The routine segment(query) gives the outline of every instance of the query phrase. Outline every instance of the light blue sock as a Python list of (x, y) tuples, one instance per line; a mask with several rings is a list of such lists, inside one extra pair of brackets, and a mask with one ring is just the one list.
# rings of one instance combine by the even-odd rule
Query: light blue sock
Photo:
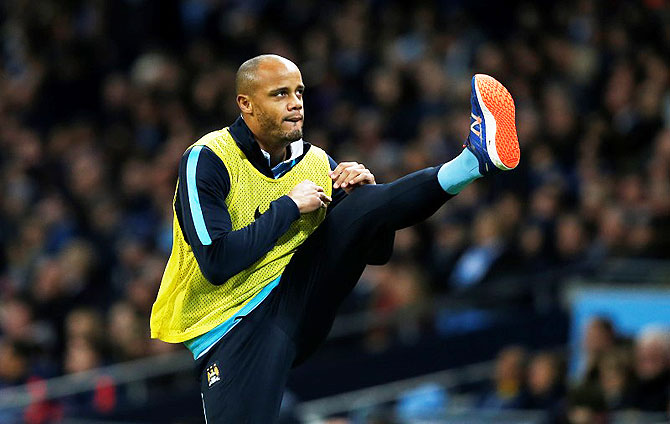
[(440, 185), (446, 192), (453, 195), (457, 194), (470, 183), (476, 179), (482, 177), (479, 171), (479, 164), (477, 158), (468, 149), (464, 149), (461, 154), (449, 162), (446, 163), (439, 169), (437, 177)]

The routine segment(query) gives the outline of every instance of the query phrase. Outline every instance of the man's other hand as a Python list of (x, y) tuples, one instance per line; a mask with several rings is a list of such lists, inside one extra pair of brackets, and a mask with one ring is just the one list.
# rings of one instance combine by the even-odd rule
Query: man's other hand
[(321, 207), (326, 207), (332, 200), (332, 198), (326, 195), (323, 188), (308, 180), (305, 180), (294, 187), (288, 194), (288, 195), (297, 205), (301, 214), (308, 213), (313, 211)]
[(355, 188), (363, 185), (372, 184), (376, 184), (374, 176), (365, 166), (356, 162), (342, 162), (329, 174), (333, 182), (333, 188), (336, 189), (341, 187), (348, 193)]

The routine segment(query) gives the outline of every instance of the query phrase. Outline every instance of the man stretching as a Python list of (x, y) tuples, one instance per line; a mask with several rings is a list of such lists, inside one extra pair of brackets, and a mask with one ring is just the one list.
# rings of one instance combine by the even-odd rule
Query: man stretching
[(304, 83), (297, 65), (277, 55), (261, 55), (242, 63), (236, 77), (237, 103), (242, 114), (231, 126), (206, 135), (187, 149), (181, 160), (174, 204), (173, 247), (151, 315), (151, 336), (167, 342), (184, 344), (192, 351), (200, 379), (205, 416), (208, 423), (275, 423), (290, 368), (304, 361), (327, 336), (339, 305), (356, 284), (367, 264), (382, 264), (390, 258), (394, 232), (428, 218), (446, 202), (476, 178), (517, 167), (520, 155), (515, 124), (515, 108), (511, 95), (497, 80), (482, 74), (472, 78), (472, 125), (462, 153), (447, 164), (418, 171), (388, 184), (376, 184), (373, 174), (362, 165), (351, 161), (337, 164), (322, 150), (302, 140)]

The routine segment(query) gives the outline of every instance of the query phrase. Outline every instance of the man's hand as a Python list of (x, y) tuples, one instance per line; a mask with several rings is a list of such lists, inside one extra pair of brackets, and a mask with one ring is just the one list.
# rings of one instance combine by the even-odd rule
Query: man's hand
[(369, 184), (376, 184), (374, 176), (364, 165), (353, 162), (342, 162), (329, 174), (333, 182), (333, 188), (336, 189), (342, 187), (347, 194), (356, 187)]
[(321, 207), (326, 207), (332, 200), (332, 198), (326, 195), (323, 188), (308, 180), (304, 180), (293, 188), (288, 194), (288, 195), (297, 205), (301, 214), (308, 213), (313, 211)]

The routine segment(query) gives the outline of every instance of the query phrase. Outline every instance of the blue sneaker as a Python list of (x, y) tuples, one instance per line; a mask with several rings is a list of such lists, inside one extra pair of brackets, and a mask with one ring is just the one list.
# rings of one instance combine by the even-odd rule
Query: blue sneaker
[(470, 132), (465, 145), (477, 158), (479, 162), (479, 170), (482, 175), (489, 175), (500, 171), (513, 169), (518, 165), (520, 158), (520, 151), (515, 123), (515, 107), (513, 99), (507, 89), (499, 82), (490, 76), (482, 74), (476, 74), (472, 79), (471, 102), (472, 106)]

